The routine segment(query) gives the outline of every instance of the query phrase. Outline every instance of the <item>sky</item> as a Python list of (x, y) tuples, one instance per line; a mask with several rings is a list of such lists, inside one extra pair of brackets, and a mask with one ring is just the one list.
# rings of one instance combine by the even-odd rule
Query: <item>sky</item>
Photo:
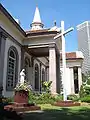
[(41, 19), (44, 24), (45, 29), (46, 28), (49, 28), (53, 26), (54, 26), (54, 22), (56, 19), (57, 26), (60, 27), (60, 22), (62, 19), (65, 23), (65, 28), (66, 30), (71, 27), (74, 27), (74, 31), (71, 32), (67, 34), (65, 38), (66, 42), (66, 50), (67, 52), (72, 51), (77, 51), (78, 49), (78, 45), (77, 32), (76, 27), (79, 23), (80, 24), (85, 21), (89, 21), (90, 19), (90, 0), (0, 0), (0, 1), (2, 4), (13, 17), (20, 20), (21, 26), (24, 30), (29, 30), (30, 28), (30, 24), (32, 23), (36, 6), (38, 6), (40, 13)]

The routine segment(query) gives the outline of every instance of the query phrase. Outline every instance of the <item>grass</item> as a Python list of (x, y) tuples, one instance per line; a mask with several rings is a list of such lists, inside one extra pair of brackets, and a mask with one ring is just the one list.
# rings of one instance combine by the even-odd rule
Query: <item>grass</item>
[(35, 112), (25, 113), (24, 116), (24, 120), (31, 120), (29, 119), (34, 120), (89, 120), (90, 118), (90, 107), (81, 107), (83, 106), (76, 107), (64, 108), (53, 106), (49, 104), (42, 104), (41, 106), (40, 104), (42, 111), (43, 112)]

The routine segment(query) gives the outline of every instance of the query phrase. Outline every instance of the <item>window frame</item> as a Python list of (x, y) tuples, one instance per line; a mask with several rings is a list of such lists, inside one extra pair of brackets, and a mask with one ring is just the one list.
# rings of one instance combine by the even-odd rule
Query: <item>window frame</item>
[[(8, 49), (7, 62), (7, 69), (6, 82), (6, 90), (9, 91), (13, 91), (13, 90), (15, 87), (18, 81), (18, 62), (19, 58), (17, 50), (14, 46), (12, 46)], [(10, 85), (10, 86), (8, 86), (8, 80), (9, 82), (8, 75), (9, 77), (9, 72), (10, 66), (9, 68), (10, 63), (9, 65), (10, 59), (9, 61), (10, 57), (12, 60), (15, 60), (14, 63), (14, 68), (13, 66), (14, 70), (13, 77), (13, 81), (9, 81), (11, 82)], [(14, 58), (10, 56), (10, 53), (12, 50), (15, 56), (15, 59)], [(11, 85), (12, 83), (13, 85), (11, 87)]]
[(35, 66), (35, 68), (38, 68), (37, 70), (38, 70), (37, 74), (38, 76), (38, 87), (36, 88), (37, 83), (36, 85), (37, 82), (36, 81), (36, 69), (35, 70), (35, 84), (34, 85), (35, 91), (39, 91), (39, 65), (36, 63)]

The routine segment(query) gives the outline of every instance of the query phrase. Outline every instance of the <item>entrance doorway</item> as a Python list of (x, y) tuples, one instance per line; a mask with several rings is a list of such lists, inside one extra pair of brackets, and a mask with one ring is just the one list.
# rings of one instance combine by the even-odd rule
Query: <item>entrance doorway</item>
[(78, 94), (79, 90), (78, 79), (78, 67), (74, 67), (74, 90), (75, 94)]

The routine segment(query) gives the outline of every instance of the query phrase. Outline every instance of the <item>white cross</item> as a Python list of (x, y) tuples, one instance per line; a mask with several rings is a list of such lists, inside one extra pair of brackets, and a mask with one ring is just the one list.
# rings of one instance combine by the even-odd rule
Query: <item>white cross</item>
[(62, 41), (62, 63), (63, 69), (62, 67), (63, 71), (62, 69), (62, 74), (63, 88), (63, 97), (65, 98), (63, 98), (65, 102), (67, 100), (67, 96), (66, 85), (65, 85), (67, 81), (65, 80), (67, 80), (66, 73), (66, 59), (65, 46), (65, 35), (75, 29), (72, 27), (68, 29), (65, 31), (64, 30), (64, 21), (61, 21), (61, 33), (55, 36), (54, 39), (57, 39), (61, 37)]

